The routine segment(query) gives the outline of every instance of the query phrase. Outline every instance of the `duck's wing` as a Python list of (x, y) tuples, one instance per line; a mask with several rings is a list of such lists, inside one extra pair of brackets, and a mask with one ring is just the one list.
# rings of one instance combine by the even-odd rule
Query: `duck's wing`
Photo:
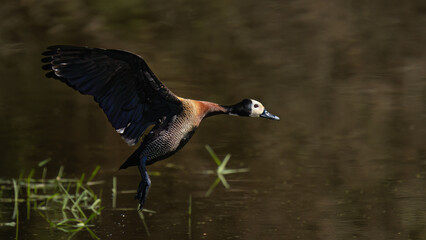
[(83, 47), (63, 46), (51, 46), (43, 53), (45, 57), (41, 60), (46, 63), (42, 68), (49, 71), (45, 76), (60, 80), (81, 93), (94, 96), (94, 99), (104, 111), (112, 125), (116, 130), (129, 145), (134, 145), (149, 126), (168, 119), (182, 111), (182, 102), (167, 87), (160, 82), (141, 57), (125, 51)]

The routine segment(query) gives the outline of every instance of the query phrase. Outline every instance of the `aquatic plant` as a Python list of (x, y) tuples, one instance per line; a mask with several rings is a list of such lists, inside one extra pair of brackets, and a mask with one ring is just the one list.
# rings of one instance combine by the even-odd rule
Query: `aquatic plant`
[[(12, 218), (13, 222), (0, 224), (0, 226), (12, 226), (16, 228), (15, 239), (19, 238), (19, 221), (20, 217), (19, 212), (20, 203), (26, 202), (26, 217), (29, 221), (31, 217), (31, 210), (35, 211), (47, 221), (51, 227), (64, 232), (72, 233), (71, 237), (79, 231), (84, 230), (88, 232), (93, 239), (99, 239), (91, 229), (93, 220), (100, 214), (103, 208), (101, 200), (95, 192), (89, 187), (95, 185), (102, 184), (104, 181), (93, 181), (100, 168), (98, 165), (92, 172), (89, 178), (86, 181), (84, 172), (80, 178), (64, 178), (64, 166), (60, 167), (58, 173), (55, 178), (50, 179), (46, 179), (47, 169), (46, 164), (52, 160), (49, 158), (38, 163), (39, 168), (43, 167), (41, 179), (35, 178), (36, 170), (34, 167), (24, 179), (24, 172), (21, 173), (18, 179), (14, 179), (8, 180), (0, 179), (1, 193), (0, 202), (5, 203), (14, 203)], [(61, 209), (62, 219), (55, 218), (51, 219), (48, 214), (56, 211)], [(6, 197), (2, 190), (13, 191), (13, 197)], [(69, 213), (72, 216), (68, 217)]]
[(238, 173), (244, 172), (248, 172), (249, 170), (248, 168), (230, 169), (226, 169), (226, 166), (232, 156), (228, 153), (223, 160), (222, 162), (213, 150), (209, 145), (204, 146), (209, 153), (212, 158), (218, 166), (216, 170), (217, 171), (207, 170), (209, 171), (204, 171), (204, 173), (209, 174), (216, 174), (217, 176), (216, 180), (213, 183), (209, 188), (205, 194), (205, 196), (209, 196), (215, 188), (221, 181), (225, 188), (229, 189), (230, 187), (224, 175)]

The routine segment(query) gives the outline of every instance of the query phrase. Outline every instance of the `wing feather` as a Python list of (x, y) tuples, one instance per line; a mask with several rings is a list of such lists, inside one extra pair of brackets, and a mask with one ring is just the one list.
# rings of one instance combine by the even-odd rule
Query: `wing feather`
[(49, 70), (46, 77), (58, 79), (83, 94), (91, 95), (103, 110), (112, 125), (116, 130), (129, 145), (134, 145), (149, 126), (157, 123), (164, 117), (168, 118), (182, 111), (182, 104), (178, 98), (160, 82), (142, 58), (129, 52), (115, 50), (57, 45), (49, 47), (43, 54), (45, 56), (42, 60), (45, 64), (42, 69)]

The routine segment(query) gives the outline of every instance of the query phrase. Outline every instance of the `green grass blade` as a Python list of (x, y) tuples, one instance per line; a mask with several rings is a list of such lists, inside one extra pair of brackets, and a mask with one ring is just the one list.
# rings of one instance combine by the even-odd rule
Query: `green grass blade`
[(19, 238), (19, 215), (18, 213), (16, 220), (16, 224), (15, 239), (18, 240)]
[[(45, 180), (47, 172), (47, 167), (44, 167), (43, 169), (41, 183), (44, 184), (45, 184)], [(41, 188), (43, 189), (43, 193), (46, 194), (46, 189), (45, 187)]]
[(94, 201), (94, 202), (90, 207), (91, 210), (98, 215), (100, 215), (100, 210), (104, 208), (102, 207), (101, 206), (101, 199), (98, 199)]
[[(140, 217), (141, 218), (145, 229), (148, 237), (150, 237), (150, 233), (147, 225), (145, 219), (144, 215), (142, 211), (137, 210), (138, 213)], [(139, 205), (138, 208), (139, 210)]]
[(238, 169), (225, 169), (222, 171), (222, 175), (237, 173), (249, 172), (251, 170), (248, 168), (242, 168)]
[(57, 174), (56, 180), (60, 180), (62, 177), (64, 169), (64, 166), (61, 165), (59, 171), (58, 172), (58, 176)]
[(100, 240), (100, 238), (96, 236), (96, 235), (90, 228), (86, 226), (86, 229), (87, 231), (93, 239)]
[(41, 167), (45, 165), (53, 159), (50, 158), (48, 158), (38, 163), (38, 167)]
[(83, 186), (83, 182), (85, 177), (85, 173), (82, 173), (82, 174), (79, 180), (76, 185), (76, 195), (80, 194), (79, 193), (80, 188)]
[(31, 206), (30, 208), (31, 192), (31, 181), (33, 176), (35, 172), (35, 171), (34, 167), (30, 172), (28, 176), (26, 181), (27, 185), (27, 216), (27, 220), (31, 219), (30, 218), (30, 214)]
[(12, 218), (13, 219), (17, 218), (16, 219), (16, 228), (15, 239), (17, 240), (19, 235), (18, 236), (19, 230), (19, 213), (18, 204), (19, 188), (17, 184), (15, 179), (12, 179), (13, 183), (14, 190), (15, 194), (14, 198), (15, 200), (14, 210)]
[(84, 218), (88, 218), (87, 217), (84, 213), (80, 207), (81, 206), (76, 205), (75, 201), (72, 198), (68, 192), (58, 180), (58, 185), (66, 195), (71, 202), (73, 203), (73, 208), (75, 205), (75, 207), (80, 213)]
[(206, 150), (207, 150), (215, 162), (218, 166), (221, 164), (221, 161), (217, 156), (213, 150), (209, 145), (205, 145)]
[(87, 182), (89, 182), (93, 180), (93, 179), (96, 175), (100, 169), (100, 167), (98, 164), (96, 167), (89, 178)]
[(206, 197), (210, 196), (215, 187), (221, 182), (219, 181), (221, 181), (219, 177), (217, 178), (216, 179), (214, 183), (213, 181), (213, 183), (209, 188), (205, 195)]
[(87, 194), (86, 191), (83, 191), (81, 195), (76, 199), (71, 209), (72, 210), (74, 211), (77, 207), (80, 207), (80, 203)]
[(230, 159), (231, 155), (229, 154), (227, 154), (224, 159), (222, 163), (220, 165), (217, 170), (218, 174), (222, 174), (222, 173)]
[(14, 193), (15, 207), (14, 212), (12, 218), (14, 219), (17, 214), (19, 214), (18, 209), (18, 203), (19, 189), (15, 179), (12, 179), (14, 191), (15, 195)]
[(113, 209), (116, 208), (116, 204), (117, 192), (117, 180), (115, 176), (113, 176), (113, 181), (112, 196), (113, 200), (112, 198), (112, 207)]
[(223, 176), (225, 175), (219, 174), (218, 173), (218, 177), (224, 186), (225, 188), (229, 189), (230, 187), (230, 186), (227, 181), (225, 177)]
[(95, 216), (96, 218), (96, 214), (94, 211), (85, 222), (84, 220), (84, 224), (87, 225)]

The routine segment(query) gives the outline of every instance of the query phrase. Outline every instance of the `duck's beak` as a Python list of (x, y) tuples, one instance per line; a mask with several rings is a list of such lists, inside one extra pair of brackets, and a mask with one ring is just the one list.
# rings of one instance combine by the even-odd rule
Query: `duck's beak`
[(260, 116), (260, 117), (272, 119), (276, 120), (280, 120), (280, 119), (279, 117), (274, 115), (270, 113), (265, 109), (261, 115)]

